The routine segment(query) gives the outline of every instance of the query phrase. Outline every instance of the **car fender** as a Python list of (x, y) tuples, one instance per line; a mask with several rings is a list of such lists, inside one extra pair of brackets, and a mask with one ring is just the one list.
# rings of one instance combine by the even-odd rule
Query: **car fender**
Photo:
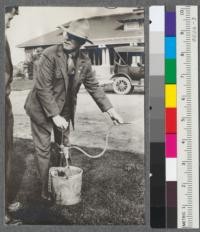
[(118, 74), (114, 74), (110, 79), (113, 79), (117, 77), (122, 76), (126, 77), (130, 82), (131, 84), (132, 82), (132, 81), (129, 75), (128, 75), (124, 73), (116, 73)]

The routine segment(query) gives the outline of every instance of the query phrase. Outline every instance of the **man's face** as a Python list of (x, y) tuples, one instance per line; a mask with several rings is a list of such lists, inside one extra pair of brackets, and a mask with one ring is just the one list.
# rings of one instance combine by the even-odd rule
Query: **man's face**
[(43, 51), (43, 48), (40, 48), (40, 47), (36, 49), (36, 54), (39, 58), (40, 57)]
[(14, 7), (12, 10), (12, 11), (5, 14), (5, 26), (6, 28), (10, 28), (10, 23), (13, 18), (16, 14), (16, 11)]
[(65, 34), (65, 41), (64, 39), (63, 46), (64, 50), (66, 50), (68, 52), (72, 52), (77, 50), (80, 49), (81, 45), (82, 45), (79, 40), (75, 38), (76, 37), (69, 35), (71, 34), (67, 34), (66, 36)]

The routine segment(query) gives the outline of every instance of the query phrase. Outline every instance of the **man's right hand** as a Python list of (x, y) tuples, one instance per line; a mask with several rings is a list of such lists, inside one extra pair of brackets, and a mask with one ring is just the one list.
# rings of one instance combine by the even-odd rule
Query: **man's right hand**
[(55, 115), (57, 116), (52, 117), (52, 119), (54, 123), (58, 128), (66, 130), (69, 124), (65, 119), (65, 118), (59, 115)]

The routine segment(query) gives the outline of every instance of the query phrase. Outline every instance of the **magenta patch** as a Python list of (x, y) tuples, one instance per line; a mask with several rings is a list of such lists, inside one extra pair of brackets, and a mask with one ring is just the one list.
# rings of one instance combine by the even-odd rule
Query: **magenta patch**
[(166, 134), (165, 141), (165, 153), (166, 157), (171, 158), (173, 158), (177, 157), (177, 139), (176, 134)]

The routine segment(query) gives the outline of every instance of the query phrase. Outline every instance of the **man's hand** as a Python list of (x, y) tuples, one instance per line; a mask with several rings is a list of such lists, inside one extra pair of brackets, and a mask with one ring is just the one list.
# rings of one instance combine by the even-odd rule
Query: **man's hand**
[(69, 124), (65, 119), (65, 118), (59, 115), (55, 115), (57, 116), (52, 117), (52, 119), (54, 123), (58, 128), (66, 130)]
[(117, 125), (123, 123), (123, 120), (120, 115), (116, 112), (114, 108), (110, 108), (107, 112), (114, 124)]

